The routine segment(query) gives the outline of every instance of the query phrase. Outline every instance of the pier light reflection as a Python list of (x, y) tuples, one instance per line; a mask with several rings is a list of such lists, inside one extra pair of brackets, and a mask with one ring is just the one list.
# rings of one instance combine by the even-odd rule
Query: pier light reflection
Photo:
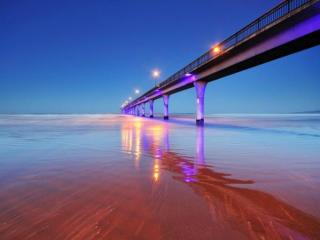
[(196, 135), (195, 154), (194, 161), (186, 161), (181, 163), (181, 172), (183, 173), (184, 177), (184, 181), (188, 183), (191, 182), (196, 182), (197, 180), (197, 176), (199, 169), (200, 168), (204, 165), (205, 161), (204, 144), (204, 127), (200, 126), (196, 128)]
[[(306, 239), (318, 239), (320, 222), (317, 218), (281, 200), (266, 192), (249, 187), (247, 186), (254, 184), (255, 180), (245, 179), (240, 179), (233, 177), (228, 173), (216, 171), (213, 167), (205, 165), (205, 147), (204, 145), (205, 127), (196, 127), (195, 155), (194, 158), (189, 158), (171, 150), (165, 150), (164, 147), (153, 152), (157, 154), (161, 153), (160, 159), (154, 161), (154, 181), (158, 183), (160, 169), (159, 162), (165, 171), (172, 173), (175, 180), (184, 182), (198, 194), (205, 199), (210, 209), (214, 209), (218, 222), (224, 222), (234, 227), (239, 227), (239, 231), (245, 235), (253, 239), (297, 239), (301, 236), (306, 236)], [(162, 136), (163, 140), (169, 135), (165, 130)], [(289, 231), (282, 231), (286, 229)]]
[[(168, 128), (169, 128), (167, 123), (159, 122), (155, 124), (155, 122), (149, 122), (143, 119), (134, 117), (129, 119), (122, 125), (122, 143), (124, 151), (135, 156), (134, 159), (134, 165), (137, 170), (140, 166), (142, 151), (152, 156), (153, 160), (151, 173), (153, 182), (158, 183), (160, 180), (162, 161), (164, 159), (169, 155), (173, 156), (173, 152), (170, 152), (170, 148)], [(196, 182), (199, 167), (203, 166), (205, 161), (204, 150), (204, 127), (199, 127), (195, 129), (196, 133), (195, 146), (194, 150), (195, 154), (194, 161), (190, 161), (182, 162), (179, 166), (180, 170), (183, 175), (185, 182)]]
[(197, 170), (195, 164), (191, 162), (182, 162), (181, 165), (181, 169), (184, 176), (184, 181), (187, 182), (196, 182), (196, 178), (195, 177), (197, 173)]
[(153, 180), (156, 182), (158, 182), (160, 177), (160, 168), (159, 161), (160, 161), (159, 159), (155, 159), (154, 161), (153, 170)]
[(135, 155), (134, 156), (134, 164), (136, 168), (139, 168), (141, 156), (141, 147), (142, 129), (141, 131), (142, 124), (141, 119), (137, 118), (130, 118), (122, 125), (121, 136), (122, 148), (126, 153)]
[(130, 154), (132, 153), (132, 146), (133, 142), (132, 135), (132, 130), (129, 124), (126, 124), (122, 126), (121, 136), (122, 150)]
[(141, 154), (141, 121), (137, 120), (136, 119), (134, 125), (135, 135), (134, 133), (135, 139), (135, 149), (134, 153), (135, 157), (135, 167), (138, 168), (139, 168), (140, 164)]
[(163, 136), (163, 132), (164, 130), (162, 125), (155, 125), (157, 126), (153, 126), (148, 129), (148, 132), (150, 132), (150, 135), (152, 139), (152, 144), (155, 145), (160, 146)]
[(203, 164), (205, 163), (205, 159), (204, 138), (204, 129), (206, 129), (202, 126), (198, 126), (196, 130), (197, 131), (196, 136), (196, 155), (195, 159), (197, 164)]
[(157, 124), (157, 125), (149, 127), (147, 131), (149, 136), (151, 140), (150, 145), (150, 149), (154, 159), (153, 166), (152, 176), (154, 183), (158, 183), (160, 179), (161, 165), (161, 160), (163, 157), (164, 152), (167, 147), (168, 142), (165, 140), (168, 139), (168, 129), (166, 125), (164, 124)]
[[(209, 208), (213, 209), (218, 222), (226, 223), (229, 227), (238, 229), (246, 237), (256, 239), (290, 239), (290, 237), (305, 236), (309, 239), (318, 239), (320, 233), (319, 229), (320, 223), (317, 218), (260, 189), (255, 189), (255, 181), (250, 179), (240, 179), (232, 176), (232, 174), (215, 170), (213, 166), (205, 164), (205, 127), (199, 127), (195, 128), (194, 151), (194, 156), (186, 156), (182, 153), (173, 150), (169, 145), (169, 129), (168, 125), (162, 122), (142, 120), (137, 117), (134, 121), (132, 117), (122, 128), (122, 139), (123, 147), (127, 152), (133, 151), (139, 156), (143, 153), (152, 157), (146, 159), (145, 165), (150, 169), (150, 178), (155, 185), (159, 186), (160, 182), (171, 181), (178, 181), (187, 185), (197, 194), (205, 200)], [(166, 177), (171, 175), (171, 180)], [(289, 229), (285, 232), (281, 229)], [(163, 178), (165, 172), (166, 178)]]

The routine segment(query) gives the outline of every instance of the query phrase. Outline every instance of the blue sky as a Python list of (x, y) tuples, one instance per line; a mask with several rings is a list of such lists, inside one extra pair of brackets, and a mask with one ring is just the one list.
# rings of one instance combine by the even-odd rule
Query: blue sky
[[(125, 0), (92, 1), (44, 0), (1, 0), (0, 5), (0, 113), (95, 113), (118, 112), (121, 104), (130, 96), (134, 96), (133, 89), (138, 88), (144, 91), (155, 85), (149, 74), (153, 68), (161, 69), (163, 79), (176, 71), (209, 49), (211, 45), (224, 39), (278, 3), (279, 0), (260, 1), (256, 0), (237, 1), (187, 0), (182, 1), (166, 0)], [(320, 46), (235, 74), (209, 84), (206, 93), (206, 113), (275, 113), (320, 110), (319, 78), (320, 60)], [(170, 112), (195, 112), (195, 97), (194, 89), (189, 90), (170, 96)], [(158, 112), (162, 111), (162, 102), (158, 99), (154, 108)]]

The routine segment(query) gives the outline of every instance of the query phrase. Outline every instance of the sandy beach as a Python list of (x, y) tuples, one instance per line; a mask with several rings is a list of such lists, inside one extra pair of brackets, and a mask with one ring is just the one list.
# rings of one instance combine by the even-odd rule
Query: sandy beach
[(315, 114), (279, 115), (216, 115), (208, 116), (205, 127), (196, 127), (192, 118), (186, 115), (173, 117), (170, 121), (108, 114), (110, 115), (1, 115), (0, 121), (0, 239), (6, 240), (51, 239), (167, 239), (320, 239), (320, 116)]

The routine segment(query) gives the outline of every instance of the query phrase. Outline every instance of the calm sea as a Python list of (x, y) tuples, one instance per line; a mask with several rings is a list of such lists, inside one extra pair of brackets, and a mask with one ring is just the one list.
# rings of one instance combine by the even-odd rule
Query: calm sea
[(87, 240), (92, 239), (163, 239), (167, 240), (190, 239), (320, 239), (320, 115), (313, 114), (263, 115), (208, 115), (205, 127), (196, 127), (192, 116), (174, 116), (168, 121), (128, 116), (107, 115), (0, 115), (0, 240), (57, 239)]

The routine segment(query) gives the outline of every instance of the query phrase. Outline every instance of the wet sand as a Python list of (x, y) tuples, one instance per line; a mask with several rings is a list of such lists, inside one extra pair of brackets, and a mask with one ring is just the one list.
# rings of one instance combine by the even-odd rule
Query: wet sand
[(222, 239), (320, 239), (320, 116), (216, 116), (208, 119), (205, 127), (195, 127), (192, 119), (179, 117), (166, 122), (159, 119), (152, 120), (126, 116), (110, 115), (30, 116), (0, 116), (0, 240), (53, 239)]

